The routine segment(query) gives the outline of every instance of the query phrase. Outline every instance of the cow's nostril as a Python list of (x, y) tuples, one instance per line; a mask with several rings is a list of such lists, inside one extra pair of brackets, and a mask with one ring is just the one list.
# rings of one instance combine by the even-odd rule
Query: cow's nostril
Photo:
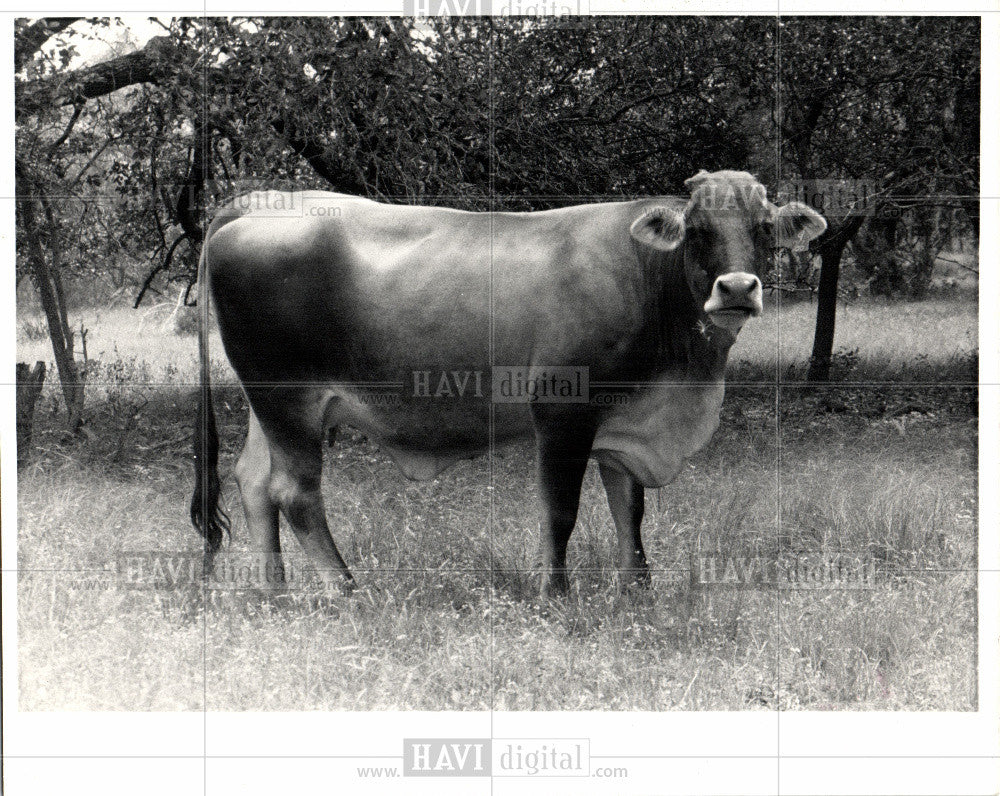
[(727, 278), (720, 278), (717, 283), (718, 289), (720, 294), (725, 296), (742, 295), (749, 295), (755, 288), (757, 284), (757, 280), (751, 277), (731, 275)]

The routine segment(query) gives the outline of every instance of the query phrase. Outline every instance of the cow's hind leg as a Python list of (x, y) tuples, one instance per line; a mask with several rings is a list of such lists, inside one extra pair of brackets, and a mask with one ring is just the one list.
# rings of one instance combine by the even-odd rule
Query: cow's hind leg
[(307, 435), (297, 434), (277, 442), (272, 438), (270, 447), (271, 467), (270, 471), (269, 496), (279, 507), (316, 570), (316, 574), (327, 588), (335, 585), (341, 587), (348, 586), (352, 580), (350, 572), (339, 552), (329, 530), (320, 488), (322, 465), (323, 428), (319, 428)]
[(627, 586), (633, 584), (647, 586), (650, 582), (649, 570), (642, 542), (640, 530), (644, 512), (644, 487), (629, 475), (611, 466), (600, 464), (599, 469), (606, 493), (609, 507), (617, 531), (618, 547), (618, 566), (622, 585)]
[(281, 555), (279, 536), (279, 506), (272, 500), (269, 490), (271, 467), (270, 446), (255, 414), (251, 410), (247, 437), (235, 470), (255, 560), (253, 585), (264, 594), (284, 590), (285, 576)]
[(541, 590), (543, 596), (557, 595), (566, 592), (569, 586), (566, 557), (568, 543), (576, 522), (581, 488), (594, 436), (594, 430), (586, 419), (581, 419), (572, 410), (533, 407), (536, 432), (539, 492), (543, 507), (540, 544)]

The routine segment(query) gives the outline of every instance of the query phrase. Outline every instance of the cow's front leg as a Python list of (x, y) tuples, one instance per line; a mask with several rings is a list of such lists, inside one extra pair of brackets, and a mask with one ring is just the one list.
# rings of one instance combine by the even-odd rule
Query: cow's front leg
[(595, 427), (589, 414), (579, 411), (579, 407), (569, 408), (535, 404), (533, 408), (536, 436), (539, 493), (542, 504), (540, 551), (541, 593), (545, 596), (565, 593), (569, 586), (566, 557), (568, 543), (576, 521), (581, 488), (595, 432)]
[(650, 582), (649, 570), (642, 542), (640, 529), (644, 513), (644, 501), (645, 491), (642, 485), (629, 475), (620, 470), (605, 464), (600, 464), (599, 470), (604, 485), (611, 514), (616, 527), (618, 543), (618, 566), (622, 585), (626, 587), (633, 584), (648, 586)]

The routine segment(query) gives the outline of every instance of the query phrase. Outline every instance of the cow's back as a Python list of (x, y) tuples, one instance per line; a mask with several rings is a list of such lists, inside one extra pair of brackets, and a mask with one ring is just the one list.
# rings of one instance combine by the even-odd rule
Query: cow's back
[[(318, 405), (335, 398), (333, 422), (347, 422), (378, 438), (405, 460), (412, 451), (418, 456), (408, 469), (424, 474), (440, 468), (419, 460), (420, 451), (443, 451), (459, 455), (483, 449), (489, 442), (492, 375), (495, 366), (579, 366), (588, 368), (592, 379), (649, 376), (653, 373), (625, 372), (647, 364), (626, 355), (644, 320), (643, 275), (628, 234), (630, 220), (641, 212), (641, 202), (591, 205), (534, 213), (474, 213), (429, 207), (386, 205), (334, 193), (283, 194), (272, 192), (243, 197), (223, 209), (213, 222), (209, 243), (210, 274), (222, 336), (229, 358), (244, 384), (314, 384), (307, 402)], [(526, 405), (494, 404), (493, 429), (499, 436), (518, 437), (532, 429)], [(454, 394), (463, 379), (467, 390)]]

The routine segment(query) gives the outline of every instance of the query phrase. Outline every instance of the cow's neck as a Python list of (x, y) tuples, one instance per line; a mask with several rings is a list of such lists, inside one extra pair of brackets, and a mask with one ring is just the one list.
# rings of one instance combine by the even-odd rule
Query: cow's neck
[(683, 248), (670, 253), (648, 255), (643, 263), (646, 274), (648, 308), (646, 315), (648, 327), (643, 334), (655, 355), (651, 364), (658, 373), (671, 373), (688, 379), (712, 382), (723, 379), (729, 349), (736, 339), (731, 333), (712, 325), (692, 294), (683, 270)]

